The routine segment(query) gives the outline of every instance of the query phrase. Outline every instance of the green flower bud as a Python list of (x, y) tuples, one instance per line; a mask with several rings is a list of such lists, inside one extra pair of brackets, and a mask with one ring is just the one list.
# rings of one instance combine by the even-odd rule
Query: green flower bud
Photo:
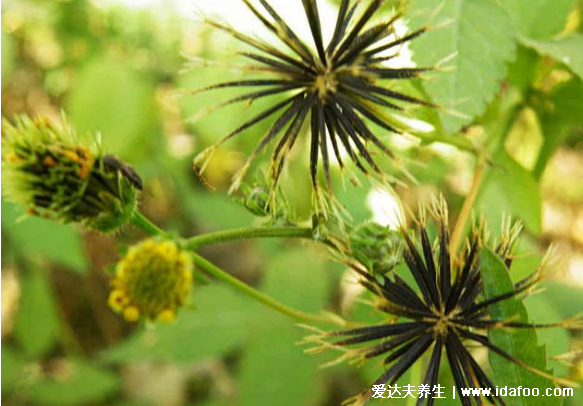
[(272, 210), (270, 206), (270, 189), (265, 185), (252, 185), (243, 184), (242, 189), (244, 194), (243, 203), (247, 210), (256, 216), (262, 217), (269, 216)]
[(59, 221), (64, 223), (77, 222), (89, 228), (104, 232), (113, 231), (126, 224), (133, 214), (136, 207), (138, 194), (141, 187), (141, 180), (132, 167), (109, 155), (103, 155), (97, 142), (88, 142), (77, 136), (72, 128), (64, 121), (64, 128), (56, 128), (44, 118), (31, 119), (26, 116), (15, 119), (15, 125), (3, 119), (2, 126), (2, 193), (8, 200), (25, 206), (29, 214)]
[(113, 289), (109, 298), (109, 305), (117, 312), (123, 315), (125, 321), (136, 322), (143, 318), (149, 321), (170, 321), (175, 318), (177, 310), (187, 301), (193, 284), (192, 263), (189, 253), (180, 250), (174, 241), (159, 241), (148, 239), (130, 248), (125, 256), (117, 265), (114, 277), (111, 284)]
[(374, 273), (384, 274), (394, 269), (397, 264), (401, 261), (403, 247), (401, 235), (399, 233), (377, 223), (371, 222), (360, 225), (351, 232), (349, 237), (351, 249), (353, 256), (371, 272)]
[(244, 205), (246, 209), (254, 215), (260, 217), (268, 217), (267, 222), (271, 224), (278, 225), (291, 224), (289, 217), (289, 212), (286, 200), (282, 193), (278, 188), (272, 189), (266, 184), (259, 181), (252, 184), (242, 183), (241, 188), (242, 195), (239, 201)]

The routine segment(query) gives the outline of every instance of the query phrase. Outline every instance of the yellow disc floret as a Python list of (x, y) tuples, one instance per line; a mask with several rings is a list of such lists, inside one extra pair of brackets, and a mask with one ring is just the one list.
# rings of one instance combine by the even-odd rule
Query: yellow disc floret
[(111, 308), (122, 315), (127, 322), (136, 322), (143, 318), (152, 321), (160, 320), (166, 322), (174, 320), (177, 310), (187, 301), (192, 285), (192, 264), (189, 252), (181, 251), (174, 241), (158, 241), (150, 239), (142, 242), (130, 248), (125, 256), (117, 265), (114, 278), (111, 283), (113, 289), (109, 297), (109, 304)]

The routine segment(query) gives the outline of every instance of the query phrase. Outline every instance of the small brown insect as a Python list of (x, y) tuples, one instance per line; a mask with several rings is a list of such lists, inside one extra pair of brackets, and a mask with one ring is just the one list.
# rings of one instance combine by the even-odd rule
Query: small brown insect
[(29, 207), (26, 208), (26, 212), (28, 215), (35, 216), (39, 216), (39, 214), (34, 208), (29, 206)]
[(141, 178), (134, 168), (130, 165), (122, 161), (118, 158), (112, 155), (104, 155), (102, 161), (105, 168), (112, 171), (120, 171), (122, 175), (132, 183), (136, 189), (141, 190), (143, 189), (143, 184)]

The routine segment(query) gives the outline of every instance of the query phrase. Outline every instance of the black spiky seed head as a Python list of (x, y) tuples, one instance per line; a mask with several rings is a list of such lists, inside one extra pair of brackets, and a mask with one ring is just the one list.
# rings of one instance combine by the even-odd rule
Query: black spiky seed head
[[(359, 262), (346, 261), (362, 277), (361, 284), (374, 295), (376, 309), (399, 321), (334, 332), (323, 332), (306, 338), (305, 342), (319, 345), (306, 351), (314, 353), (331, 348), (343, 349), (344, 355), (329, 364), (334, 364), (346, 359), (362, 361), (382, 355), (385, 372), (371, 385), (394, 385), (401, 376), (428, 351), (431, 355), (422, 384), (433, 389), (437, 384), (442, 355), (447, 359), (457, 388), (494, 388), (493, 383), (471, 353), (468, 344), (481, 346), (529, 371), (558, 383), (562, 381), (530, 366), (492, 343), (484, 332), (494, 329), (508, 329), (558, 327), (581, 329), (580, 316), (553, 324), (535, 324), (510, 320), (494, 320), (489, 315), (490, 307), (513, 297), (528, 293), (540, 280), (542, 268), (515, 284), (513, 290), (485, 299), (481, 270), (480, 249), (488, 246), (484, 225), (475, 227), (460, 261), (452, 260), (445, 207), (442, 203), (434, 208), (438, 223), (439, 236), (432, 245), (425, 226), (424, 215), (420, 216), (420, 248), (416, 245), (411, 235), (403, 228), (402, 233), (405, 246), (402, 257), (415, 283), (408, 283), (396, 273), (385, 275), (373, 275)], [(509, 268), (512, 264), (513, 254), (520, 229), (520, 225), (511, 226), (509, 221), (502, 236), (492, 249)], [(353, 404), (364, 404), (374, 392), (370, 388), (346, 402)], [(480, 405), (484, 402), (480, 397), (470, 397), (458, 394), (463, 406)], [(504, 400), (492, 390), (492, 395), (485, 399), (493, 404), (505, 405)], [(417, 405), (434, 405), (434, 396), (418, 397)], [(354, 346), (359, 348), (345, 349)]]
[(280, 40), (286, 49), (280, 49), (260, 39), (246, 35), (220, 22), (207, 20), (210, 25), (229, 34), (254, 50), (239, 53), (252, 62), (250, 70), (266, 72), (267, 77), (255, 77), (243, 80), (219, 83), (193, 92), (230, 88), (255, 88), (253, 90), (226, 101), (221, 106), (277, 95), (285, 96), (284, 100), (268, 108), (239, 126), (217, 143), (200, 153), (194, 160), (195, 171), (202, 173), (212, 153), (218, 145), (262, 121), (272, 117), (273, 123), (233, 182), (233, 189), (237, 188), (254, 158), (271, 142), (280, 136), (271, 156), (269, 173), (274, 188), (277, 183), (287, 156), (294, 146), (305, 122), (309, 123), (311, 180), (314, 191), (319, 192), (318, 169), (320, 158), (323, 166), (326, 190), (330, 191), (330, 154), (333, 154), (340, 167), (344, 167), (341, 151), (345, 150), (349, 158), (359, 170), (367, 174), (371, 172), (382, 177), (382, 172), (374, 158), (369, 145), (373, 145), (383, 154), (393, 158), (392, 153), (369, 127), (369, 121), (392, 133), (402, 132), (379, 110), (384, 107), (402, 111), (401, 103), (434, 106), (430, 103), (390, 89), (392, 81), (417, 77), (431, 68), (390, 68), (384, 63), (398, 54), (399, 47), (423, 33), (428, 28), (422, 28), (398, 39), (390, 39), (398, 15), (377, 23), (371, 22), (379, 13), (383, 0), (360, 1), (342, 0), (331, 39), (327, 45), (323, 43), (317, 0), (301, 0), (312, 34), (315, 50), (311, 49), (289, 26), (286, 22), (266, 0), (258, 0), (261, 9), (250, 0), (242, 0), (260, 22)]

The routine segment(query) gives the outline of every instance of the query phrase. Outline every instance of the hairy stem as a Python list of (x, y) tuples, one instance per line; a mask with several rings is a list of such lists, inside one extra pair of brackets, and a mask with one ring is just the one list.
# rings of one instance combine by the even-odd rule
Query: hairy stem
[(157, 226), (153, 223), (141, 213), (137, 210), (135, 210), (130, 220), (131, 224), (143, 230), (152, 236), (164, 236), (168, 234), (167, 232)]
[(209, 233), (196, 236), (183, 240), (182, 245), (185, 249), (194, 250), (202, 246), (207, 245), (230, 241), (234, 241), (246, 239), (261, 238), (301, 238), (312, 239), (312, 230), (308, 227), (283, 226), (281, 227), (250, 227)]
[(467, 222), (484, 178), (484, 174), (487, 162), (486, 157), (479, 157), (476, 163), (476, 167), (474, 173), (471, 188), (464, 201), (462, 208), (458, 217), (452, 234), (451, 243), (451, 250), (452, 256), (456, 254), (459, 247), (465, 226)]
[(323, 323), (346, 326), (346, 322), (338, 316), (314, 315), (298, 310), (283, 304), (234, 277), (196, 253), (192, 253), (193, 263), (200, 269), (222, 281), (230, 285), (234, 288), (260, 302), (276, 311), (299, 321), (318, 323)]

